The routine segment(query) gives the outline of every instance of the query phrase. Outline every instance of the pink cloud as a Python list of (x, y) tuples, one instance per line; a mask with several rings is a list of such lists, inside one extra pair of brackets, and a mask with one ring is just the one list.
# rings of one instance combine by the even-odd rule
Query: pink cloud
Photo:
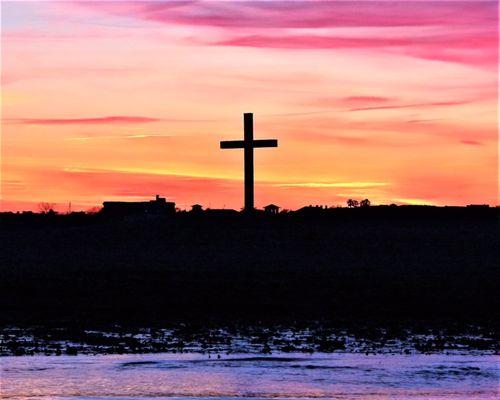
[(255, 35), (236, 36), (208, 44), (222, 46), (292, 49), (298, 50), (315, 49), (375, 49), (429, 60), (460, 63), (475, 65), (496, 66), (498, 61), (498, 35), (496, 30), (467, 30), (446, 34), (435, 34), (431, 36), (385, 37), (342, 37), (332, 36), (284, 34), (277, 36), (255, 34)]
[[(498, 37), (492, 37), (484, 41), (476, 43), (472, 40), (469, 47), (460, 47), (453, 43), (447, 46), (445, 42), (434, 46), (410, 46), (404, 51), (407, 55), (418, 58), (434, 61), (449, 62), (497, 68), (498, 62)], [(452, 41), (456, 39), (449, 39)]]
[(352, 96), (350, 97), (342, 98), (343, 102), (351, 104), (354, 103), (384, 103), (389, 101), (390, 99), (386, 97), (374, 96)]
[(299, 49), (324, 49), (369, 48), (375, 48), (395, 46), (404, 46), (410, 44), (412, 40), (404, 38), (350, 38), (330, 36), (308, 35), (287, 35), (279, 36), (257, 35), (250, 35), (248, 36), (240, 36), (229, 39), (216, 42), (212, 44), (223, 46), (255, 47), (268, 48)]
[(162, 23), (220, 27), (233, 29), (248, 28), (302, 28), (422, 26), (482, 24), (494, 22), (497, 11), (496, 2), (426, 2), (396, 1), (392, 2), (380, 1), (351, 1), (347, 2), (325, 1), (312, 2), (308, 1), (285, 2), (281, 1), (204, 2), (196, 1), (149, 2), (83, 2), (78, 4), (115, 15), (142, 19)]
[[(238, 2), (216, 1), (171, 1), (167, 2), (147, 1), (126, 2), (103, 1), (87, 1), (72, 3), (71, 7), (79, 6), (79, 11), (89, 10), (113, 17), (109, 24), (120, 26), (116, 18), (124, 18), (169, 25), (177, 24), (195, 27), (217, 28), (217, 36), (222, 39), (210, 41), (205, 30), (200, 38), (193, 34), (186, 42), (216, 46), (228, 46), (291, 49), (375, 49), (427, 60), (467, 64), (476, 66), (493, 67), (498, 64), (498, 13), (496, 1), (436, 1), (432, 2), (412, 1), (304, 1), (286, 2), (281, 1), (244, 1)], [(311, 33), (315, 28), (319, 29), (340, 28), (360, 28), (352, 37)], [(388, 33), (392, 27), (423, 27), (422, 31), (415, 35), (415, 28), (405, 35)], [(290, 28), (297, 31), (302, 28), (308, 29), (307, 34), (291, 33)]]

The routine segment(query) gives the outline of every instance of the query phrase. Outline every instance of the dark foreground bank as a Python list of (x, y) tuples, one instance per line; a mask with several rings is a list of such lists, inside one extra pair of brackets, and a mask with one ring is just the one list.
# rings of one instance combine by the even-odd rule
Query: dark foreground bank
[(250, 218), (239, 216), (217, 217), (180, 215), (156, 219), (108, 220), (97, 217), (57, 218), (29, 221), (11, 216), (3, 221), (0, 237), (0, 316), (2, 324), (41, 324), (79, 323), (104, 324), (123, 323), (147, 326), (169, 321), (234, 320), (294, 321), (317, 319), (332, 321), (380, 320), (437, 321), (493, 321), (499, 318), (498, 287), (499, 277), (498, 210), (439, 209), (404, 211), (396, 210), (350, 210), (314, 215), (284, 215)]

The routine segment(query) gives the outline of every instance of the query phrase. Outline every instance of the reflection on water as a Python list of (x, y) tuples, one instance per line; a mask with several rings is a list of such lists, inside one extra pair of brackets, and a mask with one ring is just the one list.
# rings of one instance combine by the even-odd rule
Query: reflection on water
[(311, 398), (366, 399), (498, 399), (499, 373), (497, 367), (498, 358), (493, 355), (408, 355), (386, 354), (371, 355), (351, 354), (278, 354), (268, 356), (226, 355), (220, 358), (197, 354), (100, 355), (11, 357), (0, 358), (2, 367), (0, 398), (107, 398), (190, 398)]

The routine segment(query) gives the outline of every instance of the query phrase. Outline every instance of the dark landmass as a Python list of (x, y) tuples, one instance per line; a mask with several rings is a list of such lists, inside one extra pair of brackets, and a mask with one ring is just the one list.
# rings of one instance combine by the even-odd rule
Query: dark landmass
[(440, 324), (475, 323), (491, 326), (499, 319), (499, 209), (482, 207), (461, 208), (411, 207), (368, 207), (352, 209), (307, 209), (294, 213), (249, 216), (226, 213), (199, 214), (182, 213), (160, 217), (106, 218), (102, 215), (28, 215), (5, 213), (0, 215), (0, 326), (108, 326), (115, 324), (154, 326), (172, 322), (201, 323), (205, 321), (239, 322), (266, 321), (270, 323), (314, 320), (363, 324), (373, 321)]

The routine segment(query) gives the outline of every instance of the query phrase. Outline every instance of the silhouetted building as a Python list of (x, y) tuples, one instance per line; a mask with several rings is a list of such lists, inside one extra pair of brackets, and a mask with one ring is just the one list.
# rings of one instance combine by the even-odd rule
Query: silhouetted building
[(272, 204), (270, 204), (264, 207), (264, 212), (267, 214), (278, 214), (279, 212), (280, 207), (276, 205)]
[(191, 213), (195, 213), (197, 214), (203, 212), (203, 210), (202, 205), (198, 204), (195, 204), (191, 206)]
[(330, 212), (334, 209), (328, 209), (328, 207), (327, 206), (315, 205), (310, 205), (301, 208), (295, 211), (295, 214), (299, 215), (312, 216), (319, 215), (323, 215), (328, 212)]
[(103, 207), (102, 212), (106, 215), (120, 216), (135, 215), (139, 215), (143, 214), (148, 215), (160, 215), (175, 214), (175, 202), (168, 202), (157, 194), (154, 200), (137, 202), (107, 201), (103, 202)]
[(234, 216), (239, 215), (238, 211), (237, 211), (233, 209), (207, 209), (206, 211), (205, 209), (205, 214), (213, 216)]

